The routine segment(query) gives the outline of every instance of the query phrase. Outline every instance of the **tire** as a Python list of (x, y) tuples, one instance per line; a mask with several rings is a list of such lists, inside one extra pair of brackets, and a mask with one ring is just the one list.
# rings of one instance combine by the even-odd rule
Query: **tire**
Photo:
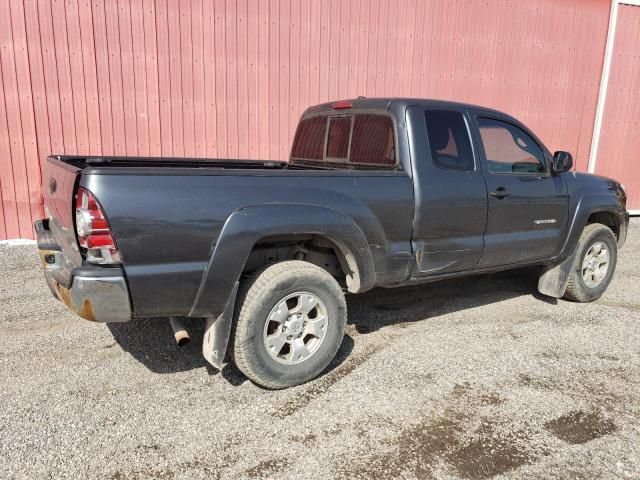
[[(270, 389), (282, 389), (307, 382), (321, 373), (335, 356), (343, 339), (347, 316), (347, 309), (344, 295), (337, 281), (323, 269), (307, 262), (294, 260), (272, 265), (241, 282), (234, 314), (234, 322), (230, 345), (231, 357), (239, 370), (255, 383)], [(301, 347), (300, 340), (305, 344), (305, 348)], [(315, 303), (315, 308), (308, 307)]]
[[(605, 225), (594, 223), (586, 226), (580, 238), (575, 262), (568, 283), (564, 298), (568, 300), (582, 303), (591, 302), (601, 297), (609, 285), (615, 270), (617, 259), (617, 242), (612, 230)], [(603, 261), (605, 252), (608, 257), (608, 265), (604, 274), (599, 271), (590, 276), (590, 270), (583, 268), (588, 261), (587, 257), (594, 258), (593, 266)], [(602, 245), (607, 251), (599, 253), (600, 259), (592, 254), (598, 251), (597, 245)]]

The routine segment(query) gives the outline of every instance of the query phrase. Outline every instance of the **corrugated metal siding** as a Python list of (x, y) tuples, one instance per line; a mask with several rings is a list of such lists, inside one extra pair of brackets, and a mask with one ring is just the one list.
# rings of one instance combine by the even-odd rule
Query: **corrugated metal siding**
[(621, 181), (625, 186), (628, 196), (628, 209), (640, 209), (640, 134), (640, 62), (640, 7), (620, 4), (619, 8), (611, 67), (596, 166), (596, 173), (612, 177)]
[(441, 98), (478, 103), (508, 111), (529, 124), (551, 148), (574, 151), (579, 169), (586, 169), (607, 30), (609, 6), (608, 0), (497, 0), (489, 2), (485, 0), (285, 0), (262, 1), (154, 0), (5, 0), (0, 2), (1, 87), (0, 110), (0, 238), (32, 237), (31, 222), (41, 216), (40, 163), (48, 153), (232, 157), (273, 159), (287, 157), (296, 122), (306, 106), (329, 100), (358, 96), (408, 96)]

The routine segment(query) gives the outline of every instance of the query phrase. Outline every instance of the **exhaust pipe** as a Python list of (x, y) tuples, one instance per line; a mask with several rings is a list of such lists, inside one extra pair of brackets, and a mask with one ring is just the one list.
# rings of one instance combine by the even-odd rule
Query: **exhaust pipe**
[(174, 333), (174, 336), (178, 346), (182, 347), (190, 343), (190, 338), (189, 334), (181, 320), (177, 317), (170, 317), (169, 320)]

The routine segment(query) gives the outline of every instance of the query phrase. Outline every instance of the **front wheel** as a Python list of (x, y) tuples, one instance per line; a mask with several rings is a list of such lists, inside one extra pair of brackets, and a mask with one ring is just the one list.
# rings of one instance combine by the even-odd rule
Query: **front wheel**
[(564, 298), (575, 302), (590, 302), (600, 298), (607, 288), (612, 278), (617, 263), (617, 242), (612, 230), (603, 224), (589, 224), (585, 228), (580, 238), (575, 263), (571, 273)]
[(345, 299), (339, 284), (329, 273), (317, 266), (303, 261), (286, 261), (268, 267), (252, 277), (242, 281), (236, 305), (231, 349), (232, 357), (236, 365), (249, 379), (262, 386), (273, 389), (285, 388), (307, 382), (322, 372), (336, 354), (343, 338), (347, 315)]

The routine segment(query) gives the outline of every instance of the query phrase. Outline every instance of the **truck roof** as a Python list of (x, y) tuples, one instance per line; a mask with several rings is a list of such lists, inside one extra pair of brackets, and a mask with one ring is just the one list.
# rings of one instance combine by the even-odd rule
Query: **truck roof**
[(409, 97), (385, 97), (371, 98), (360, 97), (352, 99), (346, 99), (319, 104), (306, 109), (303, 116), (337, 110), (334, 105), (338, 104), (349, 105), (354, 109), (390, 110), (392, 106), (401, 107), (407, 107), (413, 105), (418, 105), (430, 108), (445, 107), (463, 109), (470, 109), (496, 113), (503, 115), (506, 113), (490, 108), (476, 105), (438, 99), (413, 98)]

